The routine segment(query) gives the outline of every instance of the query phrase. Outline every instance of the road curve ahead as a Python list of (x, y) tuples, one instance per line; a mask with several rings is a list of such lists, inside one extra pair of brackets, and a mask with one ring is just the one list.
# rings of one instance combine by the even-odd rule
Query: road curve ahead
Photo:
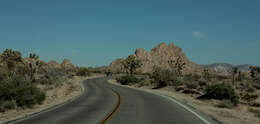
[(99, 124), (103, 123), (110, 124), (205, 124), (203, 121), (182, 107), (177, 104), (166, 98), (145, 92), (129, 88), (122, 87), (113, 85), (107, 82), (107, 78), (98, 78), (84, 81), (85, 92), (77, 99), (58, 108), (36, 115), (33, 117), (15, 122), (12, 123), (23, 124)]

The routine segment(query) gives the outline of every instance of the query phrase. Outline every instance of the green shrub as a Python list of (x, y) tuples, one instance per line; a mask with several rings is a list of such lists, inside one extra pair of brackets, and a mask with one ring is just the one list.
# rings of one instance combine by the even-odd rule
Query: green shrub
[(207, 86), (207, 81), (203, 80), (199, 80), (198, 82), (200, 86)]
[(246, 89), (246, 92), (253, 93), (257, 90), (253, 87), (251, 86), (250, 86)]
[(194, 82), (190, 82), (192, 83), (186, 83), (186, 87), (190, 89), (197, 89), (198, 87), (198, 83)]
[(136, 77), (127, 75), (127, 76), (120, 77), (116, 79), (117, 81), (123, 85), (135, 84), (139, 82), (140, 80), (137, 78)]
[(248, 94), (243, 95), (241, 98), (246, 101), (249, 102), (251, 102), (257, 99), (258, 97), (258, 95), (256, 94), (252, 94), (246, 93)]
[(79, 68), (79, 69), (76, 74), (78, 76), (90, 76), (90, 72), (88, 68)]
[(231, 102), (230, 100), (224, 100), (222, 101), (218, 104), (215, 106), (221, 108), (226, 108), (230, 109), (234, 107), (234, 106)]
[(0, 112), (4, 112), (8, 110), (16, 108), (16, 102), (13, 100), (9, 100), (11, 101), (0, 101)]
[(145, 86), (149, 86), (151, 83), (149, 79), (145, 78), (141, 78), (139, 83), (138, 84), (139, 87)]
[(152, 83), (156, 85), (158, 88), (166, 86), (176, 86), (180, 84), (179, 79), (178, 81), (177, 75), (174, 71), (166, 70), (164, 70), (159, 68), (157, 69), (152, 73), (151, 77), (153, 78), (153, 82)]
[(257, 117), (260, 118), (260, 109), (256, 109), (250, 108), (249, 109), (248, 111), (252, 113)]
[(17, 77), (13, 77), (13, 78), (5, 80), (0, 83), (0, 101), (12, 101), (12, 100), (16, 101), (16, 105), (22, 107), (31, 107), (36, 104), (41, 104), (45, 99), (45, 93), (38, 88), (34, 85), (28, 82), (27, 82), (21, 78)]
[(199, 99), (211, 99), (226, 100), (230, 100), (232, 104), (237, 105), (239, 101), (238, 100), (238, 96), (236, 94), (234, 89), (231, 85), (225, 84), (221, 83), (223, 84), (216, 84), (207, 86), (207, 88), (205, 90), (205, 94), (199, 97)]

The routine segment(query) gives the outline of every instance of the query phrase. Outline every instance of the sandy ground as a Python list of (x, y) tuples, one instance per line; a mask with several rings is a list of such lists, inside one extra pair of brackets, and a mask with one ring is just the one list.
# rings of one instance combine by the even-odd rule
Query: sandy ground
[[(260, 124), (260, 118), (255, 116), (254, 114), (248, 111), (248, 106), (242, 105), (238, 105), (240, 106), (231, 109), (223, 108), (219, 108), (215, 107), (215, 105), (220, 102), (216, 100), (199, 100), (194, 97), (196, 96), (189, 95), (174, 91), (174, 89), (170, 87), (168, 87), (160, 89), (151, 89), (151, 87), (140, 87), (142, 88), (138, 88), (139, 89), (158, 94), (163, 95), (174, 97), (176, 99), (188, 105), (193, 107), (195, 109), (200, 112), (208, 115), (214, 119), (215, 120), (219, 121), (219, 123), (230, 124)], [(119, 85), (115, 80), (109, 80), (109, 82), (114, 84)], [(125, 86), (128, 87), (133, 88), (137, 88), (136, 86)]]
[[(105, 75), (95, 75), (97, 76), (83, 77), (76, 76), (62, 83), (64, 84), (62, 85), (52, 89), (48, 89), (46, 93), (46, 99), (43, 104), (34, 106), (35, 107), (28, 109), (30, 108), (25, 109), (19, 108), (15, 110), (11, 110), (3, 113), (0, 113), (0, 123), (3, 123), (8, 121), (17, 119), (32, 115), (32, 114), (37, 113), (39, 112), (55, 106), (66, 102), (67, 101), (71, 100), (74, 98), (78, 97), (83, 91), (82, 87), (81, 86), (81, 82), (87, 79), (95, 78), (99, 77), (103, 77)], [(41, 87), (39, 88), (46, 89), (46, 87), (40, 86), (38, 87)]]

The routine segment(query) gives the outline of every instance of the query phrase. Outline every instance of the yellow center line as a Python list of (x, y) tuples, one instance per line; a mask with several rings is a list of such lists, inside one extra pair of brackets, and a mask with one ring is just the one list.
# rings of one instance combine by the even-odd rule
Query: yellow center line
[(122, 101), (120, 94), (116, 91), (110, 88), (105, 87), (108, 89), (112, 91), (113, 91), (113, 92), (117, 97), (117, 103), (113, 110), (107, 115), (106, 116), (103, 120), (101, 120), (96, 124), (105, 124), (106, 123), (112, 118), (113, 114), (116, 114), (114, 113), (118, 110), (121, 103), (121, 99)]

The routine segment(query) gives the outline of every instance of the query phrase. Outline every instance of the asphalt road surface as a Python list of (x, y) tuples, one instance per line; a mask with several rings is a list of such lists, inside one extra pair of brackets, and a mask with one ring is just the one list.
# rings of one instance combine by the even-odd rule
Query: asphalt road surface
[(179, 105), (175, 103), (170, 100), (156, 95), (141, 91), (129, 88), (122, 87), (114, 85), (107, 83), (107, 78), (98, 78), (96, 79), (91, 79), (84, 81), (85, 92), (77, 99), (53, 110), (48, 111), (29, 118), (18, 121), (12, 123), (23, 124), (104, 124), (102, 123), (111, 124), (204, 124), (204, 122), (196, 116)]

